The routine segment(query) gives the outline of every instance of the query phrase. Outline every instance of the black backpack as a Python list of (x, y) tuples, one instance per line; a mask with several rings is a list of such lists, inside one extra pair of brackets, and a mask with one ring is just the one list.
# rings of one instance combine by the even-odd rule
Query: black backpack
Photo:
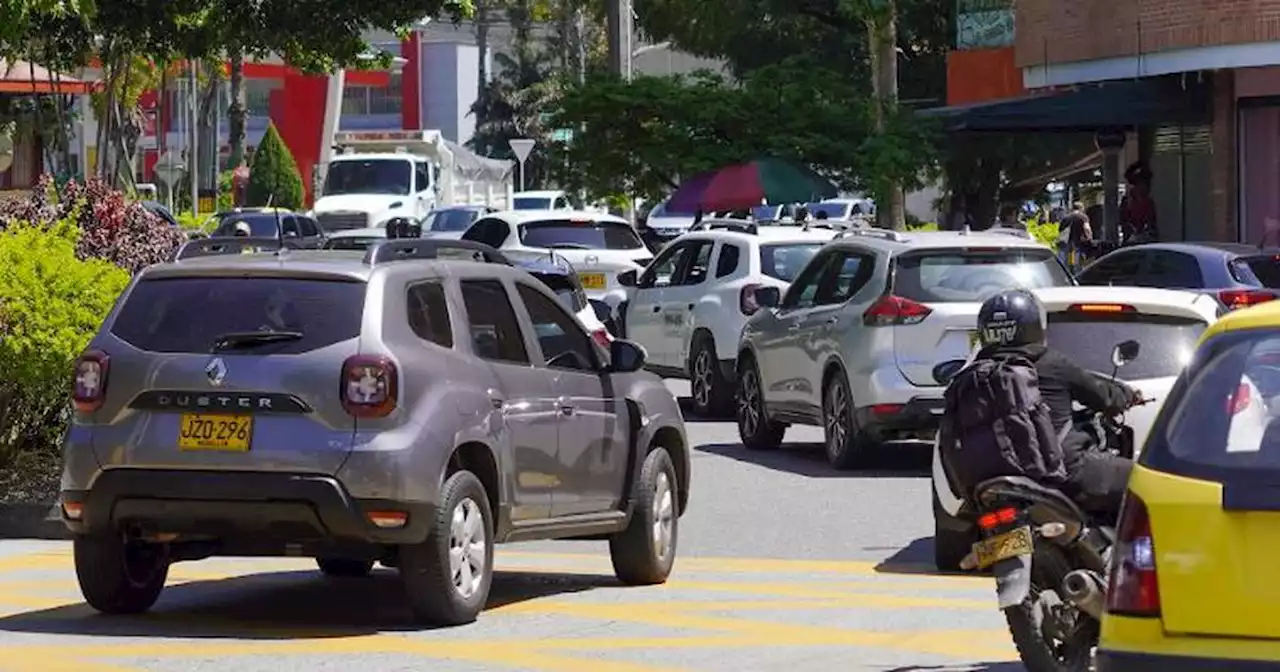
[(1040, 394), (1038, 373), (1030, 359), (1017, 355), (1002, 354), (976, 360), (956, 374), (945, 393), (945, 405), (939, 444), (942, 459), (967, 498), (971, 497), (974, 486), (986, 480), (1002, 476), (1023, 476), (1048, 485), (1060, 484), (1066, 480), (1060, 433), (1054, 429), (1049, 410)]

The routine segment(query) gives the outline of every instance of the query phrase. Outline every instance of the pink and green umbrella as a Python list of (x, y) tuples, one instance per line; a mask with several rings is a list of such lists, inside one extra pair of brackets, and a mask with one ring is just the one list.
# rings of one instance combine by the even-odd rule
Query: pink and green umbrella
[(766, 204), (807, 203), (837, 196), (837, 188), (829, 181), (806, 167), (782, 159), (765, 158), (725, 167), (697, 175), (683, 182), (670, 199), (668, 210), (675, 212), (706, 212), (747, 209)]

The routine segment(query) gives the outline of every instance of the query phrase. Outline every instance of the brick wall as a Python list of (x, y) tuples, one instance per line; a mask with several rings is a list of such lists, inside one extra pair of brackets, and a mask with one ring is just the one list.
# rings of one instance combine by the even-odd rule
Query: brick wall
[(1280, 40), (1280, 0), (1016, 0), (1016, 65), (1023, 67), (1128, 56), (1167, 50)]

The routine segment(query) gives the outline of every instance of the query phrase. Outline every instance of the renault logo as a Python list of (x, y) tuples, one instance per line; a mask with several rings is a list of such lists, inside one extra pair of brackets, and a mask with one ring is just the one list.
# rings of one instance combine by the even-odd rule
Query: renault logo
[(205, 372), (208, 379), (211, 384), (216, 387), (221, 385), (226, 377), (227, 371), (225, 364), (221, 358), (214, 358), (205, 368)]

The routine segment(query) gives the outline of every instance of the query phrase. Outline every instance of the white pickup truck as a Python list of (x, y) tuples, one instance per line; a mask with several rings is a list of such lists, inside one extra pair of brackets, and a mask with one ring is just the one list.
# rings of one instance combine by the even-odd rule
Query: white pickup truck
[(334, 144), (339, 151), (321, 171), (323, 177), (316, 191), (317, 197), (311, 214), (327, 232), (383, 226), (390, 219), (404, 216), (419, 222), (435, 208), (457, 205), (485, 205), (502, 210), (511, 202), (513, 163), (479, 156), (459, 145), (443, 138), (438, 130), (419, 131), (356, 131), (335, 133)]

